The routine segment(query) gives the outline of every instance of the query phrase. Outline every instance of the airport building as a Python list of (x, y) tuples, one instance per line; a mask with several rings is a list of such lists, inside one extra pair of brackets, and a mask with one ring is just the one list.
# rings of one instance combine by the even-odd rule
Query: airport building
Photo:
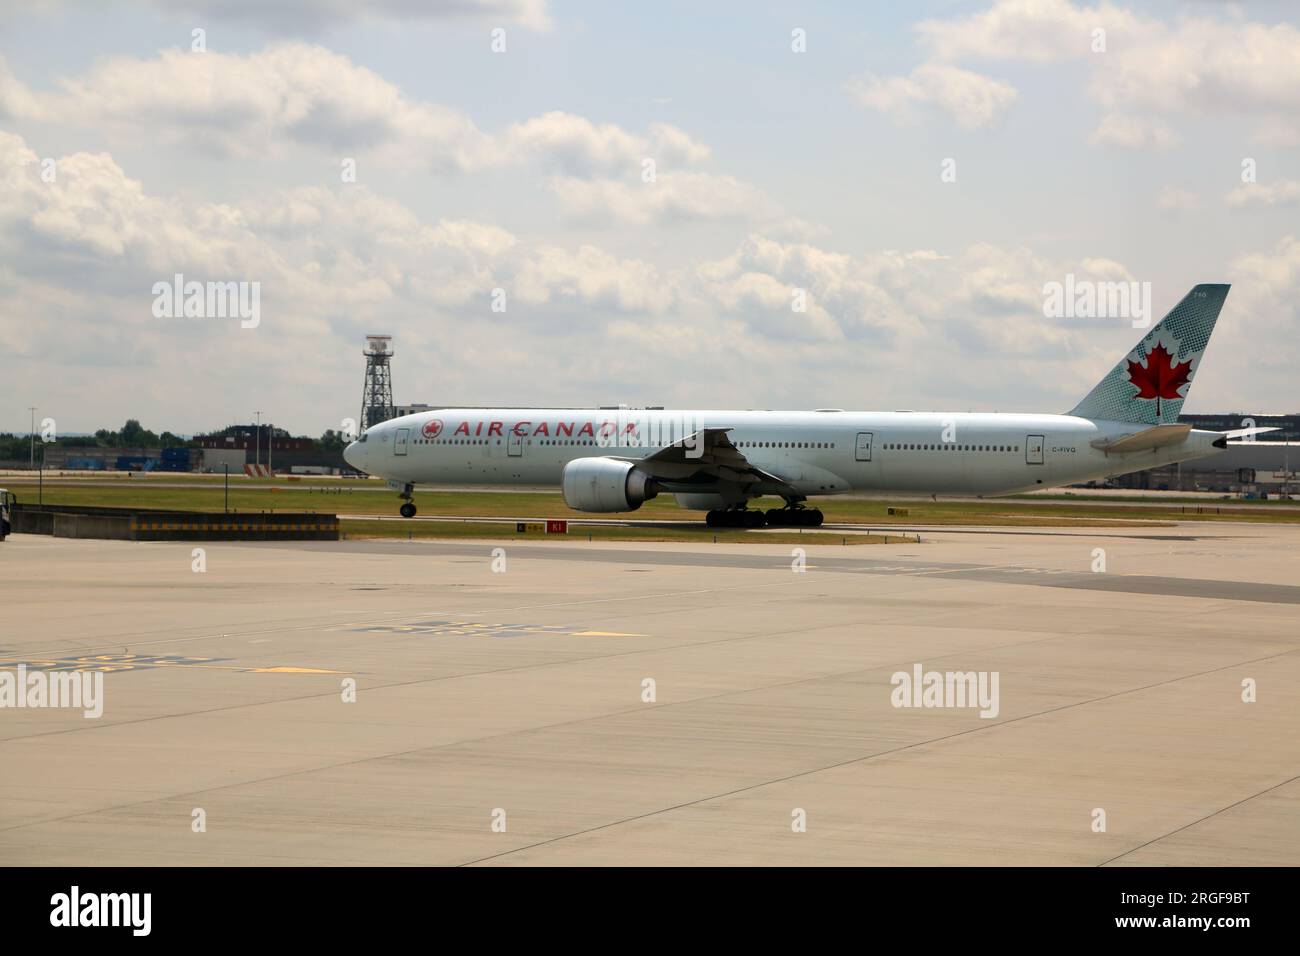
[(1266, 433), (1267, 440), (1274, 442), (1300, 442), (1300, 413), (1286, 414), (1273, 413), (1265, 414), (1241, 413), (1236, 412), (1225, 414), (1180, 414), (1179, 422), (1191, 424), (1194, 428), (1203, 430), (1224, 431), (1253, 427), (1269, 427), (1278, 429), (1277, 431)]
[(1110, 483), (1117, 487), (1135, 489), (1220, 492), (1271, 497), (1276, 494), (1294, 494), (1300, 491), (1297, 471), (1300, 467), (1300, 442), (1267, 442), (1261, 441), (1233, 443), (1220, 455), (1125, 475)]
[(74, 447), (49, 444), (43, 446), (43, 467), (47, 470), (134, 471), (163, 471), (184, 472), (198, 470), (202, 462), (202, 450), (187, 448), (133, 447)]
[(400, 417), (430, 411), (438, 407), (446, 407), (444, 406), (436, 406), (421, 403), (410, 405), (399, 405), (394, 407), (395, 417)]
[(194, 441), (200, 447), (76, 447), (53, 444), (42, 445), (43, 467), (51, 471), (120, 471), (221, 472), (242, 473), (246, 464), (270, 464), (277, 473), (304, 473), (333, 474), (347, 468), (340, 451), (320, 447), (311, 438), (297, 438), (275, 433), (270, 425), (234, 425), (218, 433), (195, 436)]
[(1170, 466), (1127, 474), (1108, 483), (1116, 487), (1143, 490), (1207, 491), (1253, 495), (1295, 494), (1300, 488), (1296, 473), (1300, 468), (1300, 413), (1291, 414), (1234, 412), (1205, 414), (1182, 414), (1179, 420), (1201, 430), (1226, 431), (1254, 427), (1270, 427), (1278, 430), (1262, 434), (1254, 441), (1242, 440), (1233, 442), (1223, 454)]
[(241, 453), (243, 458), (240, 464), (269, 464), (279, 473), (334, 473), (347, 467), (339, 451), (320, 448), (311, 438), (297, 438), (277, 433), (270, 424), (232, 425), (216, 434), (194, 436), (196, 441), (212, 461), (205, 461), (203, 470), (219, 471), (224, 463), (218, 463), (219, 455), (209, 453)]
[(273, 426), (266, 424), (260, 426), (251, 425), (233, 425), (216, 434), (195, 436), (195, 441), (203, 448), (246, 450), (250, 456), (247, 461), (252, 462), (259, 455), (262, 462), (266, 462), (269, 452), (273, 459), (286, 452), (311, 451), (315, 446), (310, 438), (296, 438), (275, 434)]

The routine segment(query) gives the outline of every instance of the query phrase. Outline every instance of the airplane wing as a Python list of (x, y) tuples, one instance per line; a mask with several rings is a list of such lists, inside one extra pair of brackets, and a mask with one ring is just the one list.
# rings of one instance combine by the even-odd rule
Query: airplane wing
[(718, 427), (705, 427), (641, 459), (643, 463), (677, 464), (682, 463), (705, 464), (710, 466), (747, 467), (749, 462), (730, 440), (728, 433), (733, 429)]
[(743, 486), (762, 485), (764, 493), (779, 494), (794, 491), (786, 481), (754, 466), (731, 441), (728, 434), (732, 429), (728, 427), (705, 427), (642, 458), (621, 458), (636, 463), (638, 468), (665, 484), (678, 485), (697, 485), (717, 482), (734, 483)]

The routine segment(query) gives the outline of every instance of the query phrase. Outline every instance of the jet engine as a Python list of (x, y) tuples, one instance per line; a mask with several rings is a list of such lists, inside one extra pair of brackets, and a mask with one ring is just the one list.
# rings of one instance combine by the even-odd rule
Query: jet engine
[(643, 502), (657, 495), (658, 490), (652, 477), (637, 469), (633, 463), (602, 457), (574, 459), (565, 466), (562, 477), (563, 498), (569, 507), (583, 512), (624, 512), (637, 510)]

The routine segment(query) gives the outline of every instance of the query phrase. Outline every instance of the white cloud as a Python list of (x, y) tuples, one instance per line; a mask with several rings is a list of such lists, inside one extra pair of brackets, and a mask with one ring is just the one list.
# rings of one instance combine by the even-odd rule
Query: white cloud
[[(985, 10), (967, 16), (923, 21), (916, 28), (932, 64), (971, 61), (1014, 63), (1084, 62), (1091, 68), (1087, 92), (1105, 111), (1164, 116), (1258, 117), (1261, 123), (1257, 135), (1262, 142), (1292, 144), (1300, 139), (1300, 30), (1290, 23), (1268, 24), (1244, 20), (1242, 16), (1215, 17), (1209, 8), (1192, 8), (1169, 22), (1106, 2), (1091, 7), (1062, 0), (997, 0)], [(1171, 131), (1161, 124), (1129, 118), (1102, 123), (1092, 141), (1163, 150), (1176, 141)], [(1105, 52), (1093, 52), (1093, 31), (1105, 30)]]
[(918, 105), (932, 106), (948, 113), (963, 129), (976, 129), (992, 125), (1017, 99), (1018, 94), (1010, 84), (967, 70), (951, 66), (929, 63), (918, 67), (906, 76), (878, 77), (868, 74), (850, 81), (849, 92), (861, 105), (887, 114), (896, 119), (911, 120)]
[(15, 118), (38, 115), (38, 108), (32, 93), (11, 73), (2, 57), (0, 57), (0, 118)]
[(1243, 208), (1253, 206), (1266, 206), (1289, 205), (1300, 203), (1300, 181), (1285, 178), (1268, 183), (1258, 183), (1243, 184), (1230, 192), (1224, 197), (1227, 205), (1234, 208)]
[(1080, 273), (1090, 281), (1133, 281), (1133, 277), (1125, 265), (1114, 260), (1102, 258), (1085, 258), (1080, 263)]
[(1300, 240), (1289, 235), (1282, 238), (1270, 251), (1247, 253), (1234, 260), (1231, 267), (1232, 271), (1245, 277), (1246, 283), (1255, 294), (1277, 299), (1286, 298), (1289, 302), (1289, 308), (1280, 312), (1282, 326), (1293, 332), (1296, 325), (1285, 318), (1286, 314), (1300, 311)]
[(521, 301), (535, 305), (577, 302), (603, 309), (611, 309), (631, 313), (641, 312), (662, 313), (672, 306), (677, 294), (653, 266), (643, 261), (618, 258), (593, 246), (585, 245), (574, 251), (544, 244), (532, 251), (526, 258), (510, 267), (511, 274), (507, 280)]
[(1256, 130), (1254, 137), (1254, 142), (1267, 146), (1283, 147), (1287, 148), (1300, 146), (1300, 124), (1291, 119), (1279, 116), (1264, 119)]
[(1131, 149), (1149, 149), (1166, 150), (1178, 145), (1178, 137), (1172, 130), (1160, 122), (1133, 116), (1112, 113), (1103, 116), (1089, 141), (1095, 145), (1112, 146)]
[[(911, 349), (936, 348), (938, 342), (956, 340), (970, 353), (1047, 354), (1061, 345), (1061, 331), (1041, 321), (1043, 276), (1056, 273), (1026, 251), (978, 244), (950, 257), (931, 250), (885, 251), (857, 258), (804, 243), (785, 243), (752, 234), (732, 256), (702, 264), (697, 271), (707, 297), (727, 310), (760, 303), (768, 309), (779, 308), (784, 322), (802, 320), (791, 312), (791, 289), (807, 289), (809, 303), (821, 312), (812, 315), (820, 324), (823, 315), (835, 326), (834, 336), (876, 345), (883, 355), (906, 355)], [(833, 336), (823, 327), (821, 337)]]
[(595, 223), (623, 223), (640, 226), (652, 224), (708, 220), (736, 220), (755, 221), (776, 216), (780, 212), (775, 203), (759, 189), (732, 177), (690, 172), (660, 175), (652, 182), (626, 182), (603, 179), (586, 180), (569, 177), (556, 177), (549, 183), (568, 217), (576, 220)]
[(109, 264), (124, 260), (153, 271), (165, 270), (171, 263), (191, 263), (201, 260), (204, 266), (221, 271), (247, 272), (255, 268), (267, 269), (267, 249), (257, 243), (237, 209), (217, 204), (193, 203), (183, 211), (176, 202), (146, 195), (140, 183), (129, 178), (108, 154), (75, 153), (55, 161), (53, 182), (42, 180), (37, 155), (16, 135), (0, 132), (0, 168), (6, 169), (5, 188), (0, 194), (0, 222), (7, 228), (3, 238), (10, 259), (38, 260), (44, 257), (87, 258)]
[(1269, 25), (1196, 17), (1179, 20), (1174, 25), (1155, 24), (1143, 31), (1141, 41), (1100, 57), (1098, 67), (1093, 76), (1093, 93), (1104, 107), (1205, 115), (1236, 116), (1253, 113), (1273, 117), (1290, 116), (1292, 128), (1300, 105), (1300, 30), (1289, 24)]
[(344, 26), (367, 20), (392, 20), (396, 21), (469, 19), (496, 24), (515, 24), (534, 29), (547, 29), (550, 23), (545, 0), (393, 0), (233, 0), (140, 0), (144, 5), (162, 8), (170, 12), (178, 10), (219, 20), (255, 23), (276, 31), (314, 31), (333, 26)]
[[(1042, 285), (1069, 272), (1094, 278), (1128, 278), (1121, 261), (1051, 261), (1029, 249), (988, 244), (952, 249), (877, 250), (863, 255), (766, 234), (759, 228), (736, 247), (691, 269), (669, 268), (585, 243), (571, 246), (517, 234), (491, 223), (463, 219), (428, 220), (360, 185), (273, 190), (228, 204), (150, 194), (107, 154), (74, 153), (59, 160), (53, 183), (42, 182), (36, 153), (14, 134), (0, 134), (0, 331), (14, 353), (12, 389), (39, 391), (40, 379), (61, 381), (57, 400), (67, 411), (58, 417), (96, 427), (151, 408), (175, 410), (159, 427), (209, 427), (246, 414), (247, 394), (276, 408), (295, 430), (334, 427), (349, 413), (360, 372), (357, 345), (367, 331), (396, 335), (400, 360), (395, 375), (402, 400), (557, 403), (656, 399), (670, 405), (1067, 409), (1129, 345), (1127, 329), (1042, 317)], [(189, 279), (262, 282), (262, 323), (255, 332), (231, 323), (153, 319), (151, 284), (181, 271)], [(1295, 242), (1235, 267), (1262, 291), (1291, 288), (1300, 272)], [(1291, 370), (1252, 384), (1250, 394), (1266, 400), (1282, 392)], [(505, 314), (492, 313), (492, 289), (505, 289)], [(1294, 319), (1294, 299), (1282, 316), (1269, 316), (1279, 329)], [(807, 291), (807, 312), (794, 312), (794, 289)], [(1267, 306), (1287, 301), (1282, 292), (1269, 291)], [(600, 361), (574, 362), (574, 348)]]
[[(1224, 382), (1220, 407), (1250, 410), (1295, 410), (1296, 404), (1294, 349), (1289, 348), (1300, 325), (1300, 240), (1287, 234), (1270, 248), (1250, 251), (1232, 260), (1227, 271), (1232, 287), (1223, 318), (1218, 323), (1207, 369), (1212, 372), (1211, 387)], [(1242, 393), (1249, 397), (1243, 403)]]
[(57, 93), (32, 93), (12, 77), (0, 62), (0, 110), (16, 119), (48, 121), (101, 129), (124, 140), (145, 135), (192, 146), (210, 155), (245, 157), (296, 147), (352, 156), (369, 151), (383, 164), (461, 172), (533, 162), (575, 175), (638, 169), (643, 157), (683, 166), (707, 160), (709, 149), (675, 127), (653, 123), (646, 134), (635, 134), (613, 124), (597, 125), (582, 117), (553, 111), (512, 126), (499, 136), (486, 133), (464, 114), (439, 104), (409, 100), (397, 86), (345, 56), (316, 45), (287, 41), (247, 55), (166, 50), (149, 60), (118, 56), (101, 62), (82, 77), (61, 79)]
[(948, 61), (962, 59), (1053, 61), (1091, 55), (1094, 29), (1107, 30), (1108, 46), (1111, 34), (1129, 34), (1140, 27), (1140, 21), (1132, 13), (1106, 3), (1090, 8), (1075, 5), (1063, 0), (998, 0), (987, 10), (957, 19), (922, 21), (916, 29), (936, 58)]
[(1195, 193), (1181, 187), (1173, 185), (1167, 185), (1161, 189), (1158, 199), (1159, 208), (1167, 210), (1193, 210), (1199, 207), (1199, 198)]
[(547, 113), (511, 127), (502, 139), (502, 151), (513, 156), (525, 155), (575, 176), (620, 170), (639, 173), (643, 160), (652, 159), (659, 165), (689, 165), (704, 162), (711, 155), (708, 147), (695, 141), (680, 129), (664, 124), (652, 124), (647, 136), (637, 136), (613, 124), (598, 125), (583, 117), (557, 111)]

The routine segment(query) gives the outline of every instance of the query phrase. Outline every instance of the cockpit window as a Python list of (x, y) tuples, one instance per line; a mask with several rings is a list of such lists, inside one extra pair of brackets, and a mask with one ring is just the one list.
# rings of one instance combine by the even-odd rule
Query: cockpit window
[(368, 433), (362, 433), (359, 439), (359, 443), (364, 443), (367, 441)]

